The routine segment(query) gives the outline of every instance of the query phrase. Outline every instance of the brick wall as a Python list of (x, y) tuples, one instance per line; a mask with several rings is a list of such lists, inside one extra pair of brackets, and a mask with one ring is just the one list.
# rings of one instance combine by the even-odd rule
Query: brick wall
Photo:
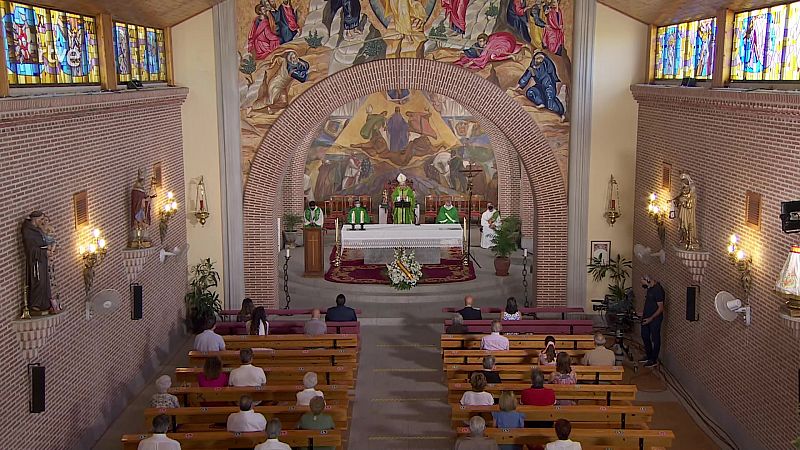
[[(0, 109), (0, 231), (0, 293), (0, 343), (3, 348), (0, 364), (4, 369), (4, 381), (0, 390), (0, 429), (4, 430), (3, 447), (19, 449), (88, 449), (152, 373), (166, 353), (168, 344), (182, 337), (183, 297), (186, 284), (186, 257), (172, 258), (162, 265), (156, 253), (150, 256), (139, 279), (145, 291), (144, 320), (130, 320), (130, 295), (122, 255), (128, 233), (130, 192), (138, 167), (149, 177), (154, 163), (161, 162), (164, 190), (159, 190), (154, 209), (161, 206), (166, 189), (174, 191), (181, 208), (172, 219), (165, 245), (170, 247), (186, 243), (184, 187), (180, 106), (186, 95), (186, 89), (163, 89), (150, 91), (0, 100)], [(63, 322), (35, 361), (46, 367), (47, 410), (40, 414), (28, 414), (27, 362), (21, 355), (11, 324), (20, 314), (24, 268), (20, 234), (20, 222), (33, 209), (44, 210), (52, 219), (60, 249), (55, 261), (57, 284), (65, 310)], [(109, 288), (122, 293), (122, 306), (111, 315), (85, 320), (84, 293), (77, 247), (88, 242), (88, 230), (75, 230), (72, 209), (72, 193), (88, 190), (90, 225), (101, 229), (110, 246), (108, 254), (96, 272), (93, 291)], [(150, 234), (158, 246), (158, 215), (154, 214)]]
[[(800, 96), (789, 93), (767, 93), (633, 86), (633, 94), (639, 102), (638, 140), (636, 170), (634, 242), (659, 249), (656, 227), (646, 214), (647, 195), (652, 191), (664, 196), (670, 193), (660, 189), (662, 163), (672, 164), (672, 196), (677, 195), (679, 171), (688, 171), (698, 187), (697, 223), (702, 246), (712, 254), (697, 299), (699, 322), (685, 321), (685, 289), (693, 283), (690, 275), (671, 249), (677, 242), (677, 220), (667, 221), (667, 264), (634, 262), (635, 287), (641, 275), (648, 272), (660, 280), (668, 293), (663, 354), (669, 368), (682, 378), (682, 383), (727, 428), (742, 448), (787, 449), (800, 430), (797, 409), (800, 350), (797, 340), (782, 323), (778, 313), (782, 302), (772, 289), (792, 243), (798, 240), (780, 232), (780, 202), (800, 199), (797, 177), (800, 165)], [(744, 294), (725, 249), (731, 233), (739, 234), (743, 249), (753, 257), (753, 285), (749, 300), (752, 310), (752, 325), (747, 327), (740, 321), (729, 323), (720, 319), (714, 309), (714, 296), (724, 289), (743, 299)], [(761, 229), (748, 228), (744, 222), (746, 189), (763, 194)]]

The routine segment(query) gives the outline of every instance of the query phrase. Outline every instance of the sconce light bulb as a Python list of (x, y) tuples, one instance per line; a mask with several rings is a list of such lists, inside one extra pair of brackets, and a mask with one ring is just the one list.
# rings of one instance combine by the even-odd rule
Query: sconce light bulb
[(734, 244), (732, 244), (728, 246), (728, 251), (731, 255), (732, 254), (736, 251), (736, 248)]
[(651, 202), (654, 202), (656, 199), (657, 198), (655, 193), (651, 193), (649, 198)]
[(746, 256), (744, 251), (740, 249), (736, 252), (736, 256), (737, 260), (741, 261), (745, 259), (745, 255)]
[(660, 208), (658, 206), (654, 206), (653, 208), (653, 212), (656, 214), (658, 214), (660, 212)]
[(79, 255), (81, 255), (82, 256), (86, 251), (85, 247), (83, 246), (79, 246)]
[(90, 253), (96, 253), (97, 249), (96, 245), (94, 244), (90, 244), (88, 247), (89, 254)]
[(100, 230), (95, 228), (94, 230), (93, 228), (92, 234), (95, 239), (100, 237), (101, 232), (100, 234)]
[(732, 234), (730, 237), (730, 243), (735, 245), (736, 244), (738, 243), (738, 237), (736, 234)]
[(168, 192), (167, 193), (167, 199), (169, 199), (170, 200), (174, 198), (174, 193), (170, 191)]
[(171, 206), (171, 209), (176, 210), (177, 210), (177, 202), (173, 201), (170, 206)]
[(106, 240), (104, 239), (99, 239), (98, 242), (98, 246), (100, 249), (104, 249), (106, 246)]

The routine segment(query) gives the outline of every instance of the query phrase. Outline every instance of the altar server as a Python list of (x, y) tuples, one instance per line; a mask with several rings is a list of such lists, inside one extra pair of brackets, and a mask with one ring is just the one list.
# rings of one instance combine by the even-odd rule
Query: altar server
[(459, 223), (459, 216), (458, 209), (452, 205), (452, 201), (449, 199), (447, 199), (445, 205), (441, 206), (437, 214), (436, 223), (443, 224), (455, 224)]
[(481, 240), (481, 247), (487, 249), (491, 248), (493, 245), (492, 240), (496, 235), (496, 231), (501, 225), (501, 219), (499, 211), (495, 209), (493, 203), (487, 203), (487, 209), (481, 216), (482, 235)]
[(304, 226), (309, 227), (322, 227), (324, 224), (324, 214), (322, 210), (316, 205), (315, 201), (310, 201), (304, 213)]

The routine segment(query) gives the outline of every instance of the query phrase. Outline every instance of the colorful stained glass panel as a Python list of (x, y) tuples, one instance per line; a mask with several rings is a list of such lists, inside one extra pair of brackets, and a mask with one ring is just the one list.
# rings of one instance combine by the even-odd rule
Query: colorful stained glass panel
[(693, 77), (699, 79), (710, 79), (713, 73), (715, 36), (716, 30), (716, 18), (711, 18), (662, 27), (657, 28), (655, 79), (680, 79), (686, 77)]
[(164, 42), (164, 30), (117, 22), (115, 26), (115, 54), (117, 58), (116, 64), (119, 82), (126, 82), (131, 80), (148, 81), (166, 81), (166, 50)]
[(731, 63), (731, 79), (735, 81), (772, 81), (785, 80), (794, 81), (798, 80), (798, 39), (800, 32), (800, 2), (772, 7), (743, 12), (736, 15), (734, 21), (734, 39)]

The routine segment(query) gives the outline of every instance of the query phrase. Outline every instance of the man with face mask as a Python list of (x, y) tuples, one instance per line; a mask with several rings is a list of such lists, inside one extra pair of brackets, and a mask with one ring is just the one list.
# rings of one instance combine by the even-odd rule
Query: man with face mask
[(361, 225), (362, 224), (368, 224), (371, 222), (367, 210), (361, 206), (361, 202), (357, 199), (354, 203), (354, 207), (349, 211), (346, 217), (347, 224)]
[(322, 227), (324, 224), (324, 214), (322, 210), (317, 206), (315, 201), (310, 201), (307, 208), (304, 212), (304, 226), (309, 227)]
[(493, 246), (492, 240), (496, 234), (495, 230), (499, 228), (501, 224), (501, 220), (499, 210), (495, 210), (493, 203), (487, 203), (487, 210), (481, 215), (481, 247), (487, 249)]
[(646, 291), (644, 308), (641, 315), (642, 319), (641, 333), (646, 354), (646, 357), (639, 362), (644, 363), (644, 367), (654, 367), (658, 365), (658, 360), (661, 342), (661, 327), (663, 319), (665, 296), (665, 292), (661, 284), (653, 280), (652, 276), (646, 275), (641, 278), (641, 285)]

